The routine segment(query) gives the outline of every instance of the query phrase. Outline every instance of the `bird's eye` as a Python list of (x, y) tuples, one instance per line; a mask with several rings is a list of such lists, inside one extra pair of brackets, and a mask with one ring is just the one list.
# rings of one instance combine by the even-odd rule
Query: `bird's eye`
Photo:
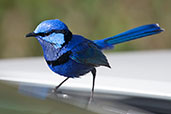
[(44, 37), (50, 35), (52, 33), (38, 33), (38, 35)]
[(67, 31), (65, 30), (52, 30), (49, 32), (45, 33), (41, 32), (43, 33), (37, 33), (37, 35), (43, 37), (48, 36), (53, 33), (60, 33), (67, 34)]
[(46, 36), (45, 33), (38, 33), (38, 35), (43, 37)]

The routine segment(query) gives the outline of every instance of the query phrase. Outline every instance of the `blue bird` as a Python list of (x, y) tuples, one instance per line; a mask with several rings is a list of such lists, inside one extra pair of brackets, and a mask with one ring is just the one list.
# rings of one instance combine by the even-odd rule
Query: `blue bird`
[(106, 57), (103, 53), (102, 50), (106, 49), (110, 49), (112, 48), (117, 44), (136, 39), (155, 34), (162, 32), (163, 30), (164, 29), (160, 28), (158, 24), (150, 24), (141, 26), (127, 31), (111, 37), (105, 38), (106, 39), (92, 41), (87, 39), (80, 35), (72, 34), (72, 33), (66, 25), (61, 21), (57, 19), (53, 19), (55, 20), (47, 20), (40, 23), (34, 31), (34, 32), (27, 34), (26, 37), (35, 37), (39, 42), (42, 47), (44, 55), (44, 57), (49, 67), (52, 71), (65, 77), (67, 78), (63, 81), (57, 86), (56, 85), (55, 91), (66, 81), (70, 78), (77, 78), (89, 72), (91, 72), (93, 76), (93, 81), (91, 95), (93, 98), (96, 73), (96, 67), (103, 66), (109, 67), (110, 69), (110, 66)]

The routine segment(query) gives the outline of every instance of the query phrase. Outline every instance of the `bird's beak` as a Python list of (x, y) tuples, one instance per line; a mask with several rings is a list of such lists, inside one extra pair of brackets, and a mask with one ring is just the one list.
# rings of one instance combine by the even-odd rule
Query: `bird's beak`
[(26, 37), (35, 37), (37, 35), (33, 32), (31, 33), (26, 34), (25, 38)]

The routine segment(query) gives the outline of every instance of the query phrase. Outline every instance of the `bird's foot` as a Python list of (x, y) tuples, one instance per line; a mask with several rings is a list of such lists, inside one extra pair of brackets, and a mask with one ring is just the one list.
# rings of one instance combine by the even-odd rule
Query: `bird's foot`
[(62, 91), (60, 91), (56, 88), (55, 88), (51, 90), (52, 94), (53, 94), (57, 96), (60, 94), (62, 94)]
[(90, 96), (88, 103), (89, 104), (91, 104), (92, 103), (94, 99), (93, 100), (93, 96)]
[(57, 93), (57, 91), (55, 87), (53, 90), (52, 88), (52, 93)]
[(56, 86), (53, 90), (52, 88), (52, 93), (58, 93), (58, 90), (59, 86)]

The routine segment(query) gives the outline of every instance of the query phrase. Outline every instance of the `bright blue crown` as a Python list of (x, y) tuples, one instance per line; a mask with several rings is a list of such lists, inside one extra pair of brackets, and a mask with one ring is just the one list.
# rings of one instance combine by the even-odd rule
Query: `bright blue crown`
[(68, 28), (63, 22), (58, 19), (53, 19), (55, 20), (47, 20), (40, 23), (36, 28), (34, 32), (35, 33), (41, 33), (48, 32), (52, 30), (68, 30)]

